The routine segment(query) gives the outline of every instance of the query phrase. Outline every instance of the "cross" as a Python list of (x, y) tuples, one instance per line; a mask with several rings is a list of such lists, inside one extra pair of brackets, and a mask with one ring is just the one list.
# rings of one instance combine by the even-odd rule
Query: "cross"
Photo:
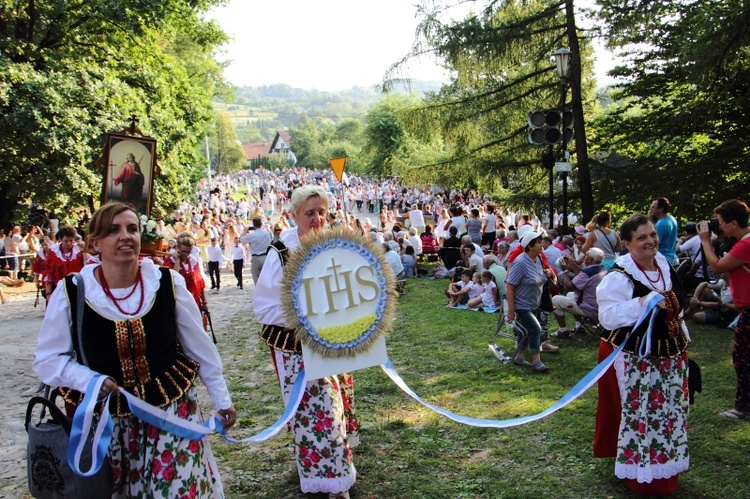
[(139, 119), (134, 114), (129, 118), (130, 122), (130, 133), (135, 135), (136, 125), (139, 121)]
[(328, 267), (327, 270), (332, 270), (334, 278), (335, 285), (337, 290), (339, 289), (338, 273), (337, 270), (341, 268), (341, 264), (336, 264), (334, 259), (332, 257), (331, 259), (331, 266)]

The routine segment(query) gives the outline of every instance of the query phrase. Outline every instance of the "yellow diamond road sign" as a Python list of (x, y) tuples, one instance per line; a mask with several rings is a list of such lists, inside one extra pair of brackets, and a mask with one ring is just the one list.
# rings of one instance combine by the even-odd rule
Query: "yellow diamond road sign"
[(334, 158), (329, 159), (329, 163), (334, 172), (335, 175), (338, 181), (341, 182), (343, 177), (344, 170), (346, 165), (346, 157), (340, 157)]

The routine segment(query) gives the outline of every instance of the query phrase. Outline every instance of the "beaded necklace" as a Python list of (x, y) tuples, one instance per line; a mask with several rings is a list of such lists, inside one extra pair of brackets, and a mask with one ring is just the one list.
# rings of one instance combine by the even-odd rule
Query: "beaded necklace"
[(666, 285), (663, 273), (660, 267), (654, 258), (653, 263), (657, 270), (658, 274), (656, 278), (652, 280), (646, 272), (644, 268), (634, 259), (632, 260), (645, 277), (649, 283), (650, 283), (656, 288), (659, 281), (661, 280), (662, 286), (662, 290), (666, 292)]
[(61, 257), (64, 261), (69, 262), (72, 260), (74, 251), (72, 247), (68, 253), (66, 253), (62, 251), (62, 247), (60, 247), (60, 251)]
[[(143, 305), (145, 297), (145, 293), (144, 284), (140, 267), (139, 267), (137, 272), (136, 281), (131, 290), (127, 295), (121, 298), (118, 298), (113, 295), (109, 286), (104, 276), (101, 266), (97, 268), (98, 272), (100, 283), (105, 294), (109, 299), (111, 299), (115, 306), (123, 315), (134, 316), (140, 311)], [(131, 297), (139, 286), (141, 290), (141, 294), (138, 306), (134, 312), (127, 312), (120, 306), (119, 302), (124, 301)]]

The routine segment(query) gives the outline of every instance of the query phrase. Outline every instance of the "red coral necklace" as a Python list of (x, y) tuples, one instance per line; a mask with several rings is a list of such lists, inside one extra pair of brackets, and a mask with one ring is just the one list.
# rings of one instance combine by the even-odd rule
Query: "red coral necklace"
[[(111, 299), (115, 306), (123, 315), (134, 316), (140, 311), (144, 303), (145, 295), (144, 284), (140, 266), (138, 269), (135, 283), (129, 293), (121, 298), (118, 298), (113, 295), (109, 286), (104, 276), (101, 266), (97, 269), (100, 282), (103, 290), (106, 296)], [(134, 312), (127, 312), (120, 306), (119, 302), (124, 301), (131, 297), (139, 286), (141, 291), (140, 298), (138, 306)]]
[(650, 284), (651, 283), (655, 287), (661, 279), (662, 286), (662, 290), (666, 290), (666, 285), (663, 273), (660, 267), (654, 258), (653, 263), (657, 270), (658, 274), (656, 278), (652, 280), (646, 272), (644, 268), (634, 259), (633, 260), (637, 267), (643, 274)]

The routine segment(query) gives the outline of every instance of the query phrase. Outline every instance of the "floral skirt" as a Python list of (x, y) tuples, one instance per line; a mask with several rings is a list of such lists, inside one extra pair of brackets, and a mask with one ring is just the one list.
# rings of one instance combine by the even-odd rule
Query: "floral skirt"
[[(176, 498), (224, 498), (223, 488), (213, 454), (206, 438), (199, 441), (186, 440), (152, 426), (134, 417), (114, 417), (114, 429), (109, 451), (109, 459), (113, 474), (113, 498), (151, 497)], [(202, 424), (202, 419), (198, 405), (196, 388), (192, 386), (182, 397), (168, 406), (166, 410), (176, 414), (181, 418)]]
[[(353, 377), (351, 373), (347, 373), (314, 380), (308, 380), (305, 393), (294, 417), (290, 423), (294, 438), (294, 451), (302, 493), (335, 493), (347, 491), (353, 486), (356, 480), (356, 471), (351, 450), (358, 442), (358, 424), (354, 410), (353, 391)], [(275, 363), (281, 386), (285, 404), (288, 403), (294, 383), (299, 372), (303, 367), (302, 355), (273, 350)]]
[(622, 408), (615, 466), (615, 476), (649, 483), (653, 480), (673, 477), (690, 467), (687, 441), (688, 389), (688, 365), (686, 352), (673, 359), (640, 359), (632, 354), (622, 353), (616, 358), (614, 366), (619, 387)]

